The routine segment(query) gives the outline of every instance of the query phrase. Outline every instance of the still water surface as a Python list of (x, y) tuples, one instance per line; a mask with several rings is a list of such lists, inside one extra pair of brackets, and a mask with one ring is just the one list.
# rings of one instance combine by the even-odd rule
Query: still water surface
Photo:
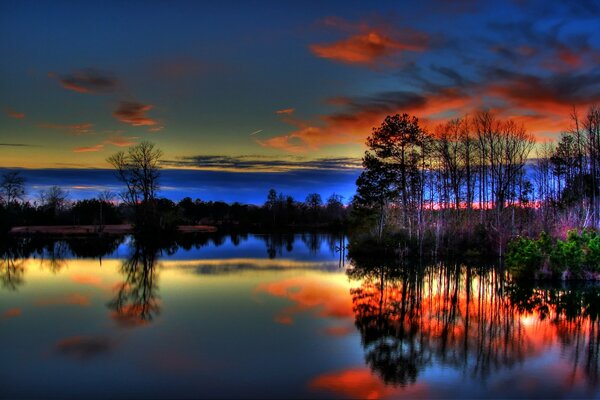
[(123, 398), (258, 397), (277, 398), (554, 397), (600, 398), (600, 385), (598, 373), (600, 289), (595, 285), (518, 288), (493, 269), (443, 263), (422, 268), (351, 261), (340, 264), (340, 236), (308, 234), (290, 235), (205, 236), (162, 247), (142, 245), (129, 238), (92, 244), (88, 241), (31, 242), (7, 248), (0, 263), (0, 398), (67, 398), (114, 397)]

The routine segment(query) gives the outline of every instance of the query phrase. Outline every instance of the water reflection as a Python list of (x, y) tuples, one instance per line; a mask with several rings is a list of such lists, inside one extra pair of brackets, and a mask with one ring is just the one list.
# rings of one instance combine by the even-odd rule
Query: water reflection
[[(160, 312), (160, 302), (158, 296), (158, 275), (156, 264), (160, 248), (157, 244), (143, 241), (134, 241), (131, 245), (132, 249), (131, 254), (123, 261), (120, 271), (124, 278), (123, 282), (117, 285), (115, 298), (107, 305), (113, 310), (111, 317), (120, 327), (133, 327), (147, 324)], [(167, 252), (172, 252), (174, 244), (164, 246)]]
[(348, 272), (349, 277), (360, 284), (351, 290), (356, 327), (360, 333), (366, 365), (387, 385), (404, 387), (415, 384), (426, 369), (437, 366), (447, 366), (459, 371), (466, 377), (483, 383), (493, 374), (512, 368), (530, 358), (538, 356), (554, 344), (559, 343), (561, 355), (569, 360), (571, 379), (564, 384), (571, 387), (581, 375), (590, 387), (598, 386), (598, 366), (600, 287), (592, 285), (573, 287), (534, 287), (524, 288), (510, 282), (504, 273), (493, 267), (477, 268), (457, 263), (440, 263), (421, 268), (383, 261), (354, 260), (354, 265)]

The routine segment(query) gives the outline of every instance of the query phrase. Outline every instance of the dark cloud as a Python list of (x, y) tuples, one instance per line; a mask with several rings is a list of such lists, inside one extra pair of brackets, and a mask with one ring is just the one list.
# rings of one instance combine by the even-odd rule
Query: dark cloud
[[(58, 76), (58, 80), (65, 89), (72, 90), (81, 93), (89, 93), (93, 94), (102, 93), (109, 93), (115, 91), (118, 86), (118, 81), (113, 74), (90, 68), (88, 68), (65, 75)], [(53, 73), (51, 76), (55, 76)]]
[(200, 169), (227, 171), (258, 171), (281, 172), (300, 170), (345, 170), (361, 168), (361, 160), (357, 158), (350, 158), (344, 157), (309, 160), (299, 157), (288, 157), (285, 159), (275, 159), (267, 157), (255, 156), (238, 156), (206, 155), (199, 155), (195, 156), (183, 157), (176, 160), (168, 160), (163, 162), (164, 166), (175, 167), (192, 167)]
[(0, 146), (7, 147), (35, 147), (36, 145), (27, 144), (21, 143), (0, 143)]
[(558, 73), (542, 76), (517, 72), (502, 68), (487, 68), (484, 72), (494, 92), (514, 101), (521, 102), (541, 101), (548, 103), (567, 105), (588, 105), (600, 101), (600, 70), (596, 69), (590, 72), (584, 73), (570, 72)]

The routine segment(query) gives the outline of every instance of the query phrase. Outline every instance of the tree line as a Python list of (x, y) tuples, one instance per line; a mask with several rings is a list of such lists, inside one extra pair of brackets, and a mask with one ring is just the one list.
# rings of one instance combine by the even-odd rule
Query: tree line
[(96, 198), (70, 201), (68, 191), (57, 186), (41, 191), (36, 200), (27, 200), (25, 190), (25, 178), (17, 171), (9, 171), (0, 178), (0, 231), (6, 232), (14, 225), (95, 225), (101, 232), (104, 225), (132, 223), (138, 232), (152, 232), (173, 230), (179, 225), (216, 225), (224, 228), (270, 230), (284, 229), (341, 228), (346, 224), (348, 212), (343, 203), (343, 197), (334, 193), (324, 201), (319, 193), (309, 193), (304, 201), (299, 201), (290, 196), (272, 189), (267, 194), (263, 205), (244, 204), (239, 202), (205, 201), (188, 197), (176, 202), (158, 195), (160, 188), (160, 159), (163, 153), (150, 142), (143, 142), (113, 156), (107, 160), (115, 169), (116, 178), (125, 186), (122, 193), (101, 192)]
[(365, 215), (363, 221), (371, 221), (372, 233), (380, 238), (387, 232), (399, 232), (415, 243), (433, 242), (436, 248), (442, 244), (450, 245), (454, 240), (471, 237), (478, 232), (483, 232), (500, 255), (509, 237), (519, 234), (535, 234), (544, 231), (557, 235), (564, 234), (568, 228), (598, 228), (600, 220), (600, 199), (598, 186), (600, 175), (600, 108), (591, 107), (583, 120), (573, 113), (573, 129), (563, 133), (558, 143), (539, 144), (535, 158), (530, 158), (536, 142), (524, 126), (511, 119), (503, 119), (488, 111), (480, 111), (471, 116), (454, 119), (429, 130), (423, 128), (416, 117), (405, 114), (386, 117), (380, 126), (375, 128), (366, 141), (368, 148), (363, 158), (363, 171), (357, 181), (357, 192), (352, 205)]

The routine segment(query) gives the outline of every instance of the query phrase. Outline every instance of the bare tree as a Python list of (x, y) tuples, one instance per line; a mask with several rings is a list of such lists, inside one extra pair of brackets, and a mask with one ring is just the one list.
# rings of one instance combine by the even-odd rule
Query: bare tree
[(130, 147), (127, 152), (121, 151), (108, 158), (107, 161), (115, 168), (117, 177), (126, 187), (126, 191), (121, 194), (123, 201), (134, 209), (136, 213), (136, 224), (138, 228), (154, 226), (158, 221), (156, 221), (155, 206), (156, 195), (159, 189), (160, 165), (161, 158), (163, 154), (161, 150), (157, 149), (153, 143), (145, 141)]
[(25, 195), (25, 178), (17, 171), (12, 171), (6, 173), (2, 175), (2, 179), (0, 183), (0, 199), (8, 204), (11, 204), (18, 201), (23, 199)]

